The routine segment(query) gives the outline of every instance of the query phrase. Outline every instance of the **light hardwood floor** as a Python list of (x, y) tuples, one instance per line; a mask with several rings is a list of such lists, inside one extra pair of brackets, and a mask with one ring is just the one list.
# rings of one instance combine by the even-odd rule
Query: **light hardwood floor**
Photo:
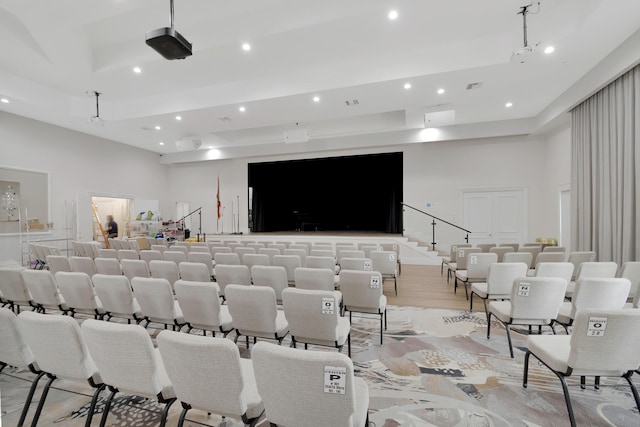
[[(445, 268), (441, 276), (440, 271), (440, 266), (428, 266), (403, 264), (401, 268), (401, 274), (398, 278), (398, 296), (394, 295), (393, 280), (385, 280), (384, 287), (384, 293), (387, 297), (387, 301), (389, 305), (465, 310), (469, 310), (469, 302), (465, 297), (464, 288), (459, 286), (456, 294), (452, 278), (448, 284), (446, 279), (447, 273)], [(483, 309), (482, 302), (474, 297), (474, 311)]]

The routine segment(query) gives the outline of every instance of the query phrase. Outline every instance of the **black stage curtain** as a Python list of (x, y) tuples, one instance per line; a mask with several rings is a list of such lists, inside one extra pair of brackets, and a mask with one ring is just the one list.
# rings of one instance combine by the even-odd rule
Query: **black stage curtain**
[(402, 233), (403, 168), (402, 152), (381, 154), (337, 157), (275, 162), (254, 163), (248, 164), (248, 182), (252, 192), (251, 230), (255, 232), (284, 231), (374, 231), (392, 233)]

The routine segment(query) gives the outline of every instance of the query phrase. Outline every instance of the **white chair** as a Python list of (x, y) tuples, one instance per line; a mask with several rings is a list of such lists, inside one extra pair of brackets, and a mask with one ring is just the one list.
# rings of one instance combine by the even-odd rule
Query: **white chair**
[(118, 259), (117, 252), (117, 250), (112, 248), (100, 248), (99, 251), (98, 257), (103, 258), (111, 258)]
[(492, 264), (497, 263), (497, 253), (482, 252), (478, 253), (473, 253), (468, 255), (467, 266), (465, 270), (457, 270), (455, 274), (454, 292), (458, 285), (458, 281), (460, 281), (464, 287), (466, 299), (469, 299), (468, 285), (481, 282), (486, 282), (488, 277), (489, 269)]
[(7, 267), (3, 268), (0, 268), (0, 296), (2, 296), (3, 304), (7, 306), (12, 310), (19, 314), (21, 306), (26, 306), (34, 308), (38, 306), (34, 302), (32, 297), (24, 282), (22, 274), (23, 267), (14, 268)]
[(397, 263), (398, 271), (398, 275), (401, 275), (402, 259), (401, 261), (400, 250), (400, 246), (398, 243), (394, 242), (383, 242), (379, 244), (383, 251), (392, 251), (396, 252)]
[(188, 333), (194, 328), (202, 329), (204, 335), (206, 335), (206, 331), (211, 331), (215, 338), (216, 331), (220, 332), (225, 336), (233, 330), (233, 321), (228, 311), (228, 307), (220, 304), (219, 288), (217, 284), (212, 282), (199, 282), (183, 280), (182, 279), (175, 282), (175, 294), (183, 314), (184, 319), (187, 323)]
[(220, 295), (223, 299), (226, 299), (226, 287), (230, 284), (249, 286), (251, 285), (251, 273), (248, 267), (244, 265), (228, 265), (224, 264), (216, 267), (216, 279), (215, 281), (218, 285), (220, 289)]
[(281, 266), (275, 266), (253, 265), (250, 270), (252, 282), (254, 286), (266, 286), (270, 287), (275, 291), (277, 304), (282, 304), (282, 291), (288, 288), (288, 282), (286, 269)]
[(33, 302), (36, 306), (36, 310), (44, 314), (46, 310), (61, 311), (63, 315), (68, 313), (69, 309), (59, 291), (53, 275), (49, 270), (41, 270), (23, 269), (21, 272), (24, 283), (32, 298)]
[(211, 254), (206, 247), (206, 252), (194, 252), (192, 251), (187, 254), (187, 262), (196, 263), (202, 263), (208, 268), (210, 277), (214, 276), (214, 265), (213, 258)]
[(294, 274), (295, 287), (299, 289), (333, 291), (335, 290), (335, 275), (333, 270), (324, 268), (312, 268), (300, 267), (295, 269)]
[(277, 255), (281, 255), (281, 251), (279, 249), (275, 248), (261, 248), (257, 249), (257, 254), (264, 254), (268, 256), (270, 264), (272, 264), (273, 258), (273, 256)]
[(247, 253), (242, 256), (242, 264), (247, 266), (250, 270), (254, 265), (260, 265), (267, 266), (271, 265), (270, 257), (266, 254), (257, 254)]
[(483, 253), (488, 253), (490, 250), (492, 248), (498, 246), (494, 243), (479, 243), (475, 246), (481, 249)]
[(372, 271), (372, 262), (370, 258), (342, 258), (340, 268), (340, 272), (343, 270), (369, 271)]
[(99, 257), (94, 259), (96, 270), (97, 274), (122, 275), (122, 268), (119, 260), (115, 258), (103, 258)]
[(139, 256), (138, 251), (137, 251), (133, 249), (119, 249), (117, 252), (118, 258), (121, 262), (124, 259), (140, 260)]
[(587, 309), (577, 313), (571, 335), (546, 336), (529, 336), (527, 342), (527, 351), (525, 357), (523, 377), (523, 387), (528, 387), (529, 360), (532, 355), (548, 368), (560, 379), (571, 425), (576, 427), (576, 422), (565, 377), (573, 376), (595, 376), (597, 385), (600, 377), (624, 377), (630, 386), (636, 406), (640, 411), (640, 397), (631, 377), (640, 364), (640, 310), (593, 310)]
[(631, 284), (629, 280), (624, 278), (583, 278), (576, 281), (573, 297), (570, 302), (564, 302), (561, 306), (555, 322), (564, 327), (566, 333), (569, 333), (568, 327), (572, 326), (578, 311), (587, 309), (610, 310), (615, 310), (623, 308), (627, 300)]
[(215, 259), (215, 254), (218, 253), (233, 253), (232, 249), (228, 247), (224, 246), (213, 246), (209, 248), (213, 258), (214, 257)]
[(306, 263), (306, 259), (308, 252), (306, 248), (298, 247), (300, 248), (292, 248), (291, 246), (283, 251), (282, 250), (282, 255), (296, 255), (300, 257), (301, 265), (303, 267)]
[(269, 243), (268, 245), (267, 243), (267, 248), (269, 248), (278, 249), (280, 252), (281, 255), (283, 250), (284, 251), (287, 247), (287, 244), (285, 243)]
[(152, 250), (156, 250), (162, 253), (168, 249), (169, 248), (165, 245), (157, 244), (153, 244), (155, 245), (151, 245), (150, 249)]
[(396, 253), (393, 251), (376, 251), (370, 253), (373, 271), (376, 271), (381, 273), (383, 280), (389, 279), (393, 279), (395, 293), (397, 296), (397, 279), (398, 271)]
[(240, 256), (236, 253), (217, 252), (213, 255), (216, 267), (219, 265), (242, 265)]
[(138, 259), (122, 259), (120, 262), (122, 269), (123, 274), (130, 280), (135, 277), (150, 277), (150, 272), (148, 264), (144, 260)]
[(571, 251), (567, 259), (567, 262), (571, 262), (574, 266), (574, 275), (571, 280), (575, 280), (579, 269), (580, 264), (584, 262), (596, 262), (596, 251)]
[(143, 319), (141, 309), (133, 293), (129, 279), (125, 276), (119, 275), (96, 274), (92, 278), (96, 294), (101, 301), (103, 309), (106, 313), (103, 317), (107, 321), (114, 317), (126, 319), (129, 324), (133, 320), (139, 324)]
[(560, 252), (565, 253), (566, 251), (566, 247), (556, 246), (545, 246), (542, 251), (543, 252)]
[(454, 244), (450, 246), (450, 251), (449, 256), (443, 256), (441, 264), (441, 276), (443, 273), (444, 267), (447, 266), (448, 275), (447, 279), (449, 279), (450, 271), (450, 267), (455, 272), (456, 266), (458, 249), (467, 248), (473, 247), (472, 245), (467, 243), (461, 244)]
[(204, 252), (210, 254), (211, 254), (209, 247), (205, 244), (204, 246), (196, 245), (192, 244), (189, 251), (190, 253), (193, 252)]
[(538, 326), (539, 330), (543, 326), (549, 326), (554, 334), (553, 323), (557, 317), (559, 309), (563, 302), (567, 284), (565, 280), (557, 277), (530, 277), (516, 279), (513, 284), (509, 301), (491, 301), (488, 308), (487, 339), (490, 338), (491, 317), (492, 315), (505, 326), (511, 358), (514, 357), (510, 333), (510, 325), (517, 325)]
[[(344, 258), (365, 258), (365, 254), (364, 251), (356, 249), (348, 249), (344, 248), (346, 249), (336, 249), (337, 257), (337, 264), (341, 265), (341, 260)], [(395, 259), (394, 257), (394, 261), (395, 263)]]
[(559, 277), (563, 279), (569, 283), (573, 274), (574, 264), (567, 262), (545, 262), (537, 265), (535, 271), (535, 277)]
[(512, 252), (517, 252), (519, 249), (520, 245), (517, 243), (502, 243), (497, 246), (504, 247), (510, 247), (512, 248)]
[(527, 264), (530, 269), (533, 262), (533, 253), (526, 251), (520, 251), (516, 252), (508, 252), (503, 255), (502, 262), (523, 262)]
[[(168, 377), (158, 350), (154, 347), (148, 332), (139, 325), (96, 321), (92, 319), (88, 319), (82, 323), (81, 328), (91, 354), (104, 382), (108, 387), (110, 392), (105, 404), (100, 426), (105, 426), (114, 396), (120, 391), (125, 393), (157, 400), (165, 406), (161, 419), (160, 426), (165, 427), (168, 412), (176, 397), (171, 383)], [(133, 280), (146, 280), (141, 277)]]
[(531, 269), (535, 268), (535, 264), (536, 258), (541, 252), (542, 247), (538, 246), (523, 246), (518, 249), (518, 253), (530, 253), (531, 255), (531, 260), (529, 264), (529, 268)]
[(380, 343), (382, 346), (383, 340), (383, 325), (386, 330), (386, 317), (387, 298), (383, 295), (382, 288), (382, 275), (378, 272), (347, 270), (342, 270), (340, 274), (341, 292), (343, 300), (343, 311), (349, 311), (349, 320), (352, 324), (352, 312), (380, 315)]
[(300, 257), (297, 255), (275, 255), (272, 261), (272, 265), (281, 266), (285, 268), (287, 272), (288, 281), (290, 285), (295, 285), (295, 269), (303, 266)]
[(335, 264), (336, 258), (336, 252), (330, 247), (321, 247), (315, 246), (317, 247), (312, 248), (310, 252), (309, 253), (310, 256), (314, 256), (329, 257), (333, 258)]
[(237, 344), (239, 336), (246, 336), (246, 345), (249, 349), (249, 337), (254, 337), (254, 344), (257, 337), (277, 340), (279, 345), (290, 330), (283, 311), (277, 309), (276, 297), (275, 292), (272, 288), (264, 286), (250, 286), (230, 284), (225, 289), (226, 299), (236, 332), (234, 340)]
[[(87, 414), (85, 426), (90, 426), (99, 395), (105, 387), (100, 373), (89, 352), (77, 321), (69, 316), (36, 313), (34, 312), (22, 312), (18, 317), (18, 324), (26, 343), (31, 351), (40, 372), (45, 373), (49, 379), (44, 387), (35, 413), (32, 422), (32, 426), (36, 426), (52, 384), (57, 378), (74, 381), (87, 381), (91, 387), (95, 389)], [(41, 374), (34, 381), (32, 388), (23, 409), (18, 426), (22, 425), (26, 417), (36, 384)]]
[(97, 319), (101, 319), (105, 313), (101, 301), (97, 296), (90, 276), (83, 272), (56, 272), (55, 279), (59, 289), (72, 316), (78, 313), (92, 316)]
[(264, 411), (262, 400), (257, 389), (252, 360), (240, 357), (238, 347), (228, 340), (215, 338), (214, 339), (178, 333), (170, 331), (161, 331), (156, 340), (168, 376), (173, 386), (177, 398), (181, 403), (183, 408), (177, 426), (182, 427), (188, 411), (193, 408), (231, 418), (241, 419), (245, 426), (256, 426)]
[(186, 252), (183, 252), (175, 250), (167, 250), (163, 252), (163, 260), (167, 261), (171, 261), (175, 263), (177, 265), (182, 262), (187, 262), (187, 259)]
[(61, 255), (46, 255), (46, 261), (50, 271), (54, 274), (59, 271), (65, 271), (70, 272), (72, 270), (69, 258), (65, 256)]
[(635, 301), (635, 295), (637, 294), (640, 287), (640, 261), (630, 261), (623, 263), (619, 276), (619, 277), (628, 279), (630, 281), (631, 285), (629, 293), (629, 298), (633, 298), (633, 303), (637, 305), (638, 301)]
[(174, 283), (181, 278), (180, 277), (178, 266), (175, 262), (171, 261), (161, 260), (151, 260), (149, 263), (149, 268), (151, 277), (156, 278), (163, 278), (167, 280), (170, 284), (173, 290)]
[(512, 247), (510, 246), (498, 246), (490, 248), (489, 252), (492, 253), (496, 253), (498, 256), (498, 262), (503, 262), (504, 254), (514, 252)]
[(237, 254), (240, 258), (242, 260), (243, 255), (246, 254), (255, 254), (257, 249), (243, 246), (241, 246), (233, 249), (233, 252)]
[(260, 242), (255, 242), (251, 243), (247, 243), (247, 247), (253, 248), (256, 250), (256, 254), (259, 249), (266, 248), (265, 244)]
[(470, 299), (470, 311), (473, 311), (473, 296), (475, 295), (482, 299), (485, 313), (488, 320), (487, 300), (505, 300), (510, 298), (511, 293), (514, 281), (518, 278), (523, 278), (527, 275), (528, 265), (524, 263), (496, 263), (490, 264), (486, 282), (478, 282), (472, 284)]
[(176, 241), (173, 245), (168, 247), (167, 251), (175, 251), (184, 253), (186, 255), (189, 251), (189, 243), (187, 242)]
[(306, 349), (309, 344), (334, 347), (341, 351), (346, 342), (348, 346), (348, 355), (351, 357), (350, 321), (340, 315), (340, 307), (341, 293), (331, 290), (309, 290), (289, 288), (282, 291), (284, 315), (288, 323), (293, 348), (299, 343), (304, 343)]
[(326, 426), (368, 426), (369, 393), (367, 384), (360, 378), (355, 377), (353, 364), (350, 358), (341, 353), (322, 351), (308, 351), (280, 346), (265, 342), (259, 342), (253, 347), (252, 358), (258, 390), (264, 405), (266, 418), (272, 425), (317, 427)]
[(78, 256), (73, 256), (69, 258), (72, 272), (81, 272), (86, 273), (90, 277), (97, 273), (94, 260), (90, 257)]
[(151, 250), (142, 250), (139, 252), (139, 256), (141, 260), (143, 260), (148, 263), (152, 260), (163, 260), (162, 252), (158, 250), (154, 250), (150, 249)]
[(178, 302), (174, 298), (173, 291), (168, 280), (161, 278), (152, 278), (134, 277), (131, 281), (134, 294), (139, 304), (143, 316), (146, 321), (145, 327), (152, 323), (159, 323), (167, 326), (171, 325), (174, 330), (179, 330), (186, 325), (183, 314)]
[(204, 282), (211, 282), (211, 270), (206, 264), (198, 262), (181, 262), (178, 266), (179, 273), (181, 279), (189, 281)]
[(583, 278), (615, 278), (618, 268), (617, 263), (613, 262), (593, 262), (583, 262), (579, 264), (577, 273), (574, 269), (574, 273), (575, 279), (568, 284), (565, 297), (570, 300), (572, 298), (576, 281)]

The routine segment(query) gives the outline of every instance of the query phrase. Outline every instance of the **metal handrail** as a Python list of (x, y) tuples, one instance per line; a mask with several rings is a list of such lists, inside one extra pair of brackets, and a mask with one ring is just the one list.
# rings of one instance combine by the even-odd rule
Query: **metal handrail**
[(437, 220), (453, 227), (461, 230), (466, 232), (465, 240), (468, 244), (469, 240), (469, 234), (473, 232), (450, 222), (438, 217), (428, 213), (409, 205), (402, 202), (401, 204), (403, 207), (403, 213), (405, 207), (409, 208), (413, 210), (428, 216), (432, 218), (432, 243), (431, 241), (432, 248), (435, 252), (436, 239), (435, 241), (435, 232), (436, 220)]

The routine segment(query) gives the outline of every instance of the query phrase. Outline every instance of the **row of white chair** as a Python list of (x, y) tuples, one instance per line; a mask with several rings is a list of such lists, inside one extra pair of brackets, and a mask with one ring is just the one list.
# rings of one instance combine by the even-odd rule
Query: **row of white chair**
[[(99, 396), (106, 387), (110, 390), (100, 424), (105, 425), (115, 394), (119, 392), (156, 399), (165, 406), (159, 424), (165, 426), (171, 405), (178, 400), (183, 408), (177, 425), (182, 426), (188, 411), (193, 408), (241, 420), (245, 425), (254, 426), (265, 415), (269, 423), (283, 425), (323, 425), (368, 425), (368, 387), (363, 380), (355, 377), (352, 361), (341, 353), (309, 352), (261, 342), (254, 347), (250, 359), (241, 358), (237, 346), (223, 338), (202, 337), (169, 331), (159, 332), (156, 350), (148, 333), (140, 325), (125, 325), (88, 319), (79, 326), (77, 321), (67, 316), (23, 312), (17, 318), (10, 310), (0, 309), (0, 336), (4, 345), (0, 350), (0, 361), (5, 365), (28, 366), (36, 375), (22, 412), (19, 425), (24, 423), (39, 380), (45, 375), (50, 378), (43, 391), (31, 424), (36, 426), (52, 382), (58, 378), (88, 382), (95, 389), (85, 424), (90, 425)], [(309, 387), (309, 383), (323, 382), (327, 374), (327, 367), (331, 367), (333, 378), (340, 378), (333, 393), (327, 393), (325, 388)]]

